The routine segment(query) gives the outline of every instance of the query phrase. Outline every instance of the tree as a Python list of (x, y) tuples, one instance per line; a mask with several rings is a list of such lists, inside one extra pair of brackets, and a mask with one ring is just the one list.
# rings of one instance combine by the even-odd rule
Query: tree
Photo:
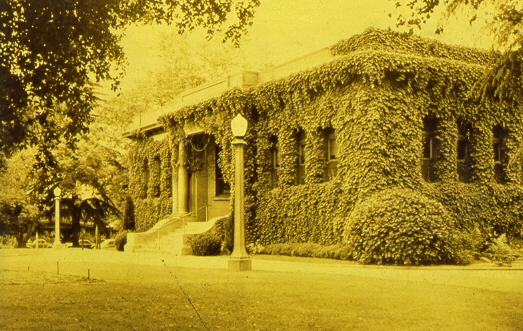
[(32, 156), (29, 150), (22, 153), (18, 153), (7, 161), (5, 170), (0, 173), (0, 234), (15, 237), (20, 245), (25, 243), (28, 238), (25, 234), (30, 233), (38, 226), (38, 207), (26, 192), (29, 188), (27, 179), (31, 170), (30, 161)]
[(78, 0), (2, 0), (0, 4), (0, 44), (2, 48), (0, 55), (0, 158), (10, 157), (14, 151), (30, 146), (37, 146), (36, 158), (38, 167), (55, 167), (57, 161), (51, 149), (62, 141), (72, 147), (77, 143), (79, 134), (87, 132), (89, 125), (93, 120), (92, 111), (97, 101), (93, 82), (112, 80), (112, 88), (116, 90), (123, 70), (125, 60), (120, 41), (127, 24), (151, 22), (173, 24), (180, 33), (202, 26), (210, 36), (224, 28), (224, 38), (236, 43), (252, 22), (255, 8), (259, 5), (259, 0), (235, 1), (231, 0), (182, 1), (160, 0), (129, 1), (115, 0), (82, 1)]
[(117, 98), (109, 101), (109, 103), (120, 103), (121, 111), (128, 113), (132, 110), (135, 115), (142, 112), (146, 112), (165, 105), (181, 93), (189, 89), (210, 81), (238, 73), (248, 65), (242, 49), (232, 47), (217, 40), (206, 40), (197, 36), (190, 39), (180, 36), (173, 32), (166, 32), (161, 35), (160, 52), (161, 67), (156, 71), (145, 75), (137, 85), (138, 87), (124, 93)]
[[(519, 0), (447, 0), (443, 1), (435, 0), (398, 0), (395, 4), (399, 7), (405, 6), (408, 10), (407, 17), (399, 15), (397, 19), (397, 26), (422, 27), (434, 14), (437, 9), (444, 9), (445, 19), (458, 14), (463, 14), (463, 10), (468, 10), (468, 20), (471, 24), (477, 20), (480, 13), (489, 12), (488, 25), (492, 33), (494, 40), (498, 47), (503, 53), (485, 76), (476, 92), (477, 98), (490, 99), (523, 105), (523, 99), (523, 2)], [(440, 34), (444, 29), (444, 22), (441, 22), (435, 32)]]
[(78, 194), (78, 191), (71, 192), (61, 200), (61, 217), (68, 218), (71, 220), (72, 231), (70, 237), (74, 247), (78, 247), (79, 237), (82, 221), (84, 225), (88, 222), (91, 222), (103, 232), (107, 232), (106, 225), (107, 227), (106, 221), (110, 214), (120, 215), (118, 210), (114, 205), (108, 196), (99, 194), (99, 192), (94, 192), (89, 196), (83, 196)]
[[(39, 152), (37, 148), (24, 151), (24, 160), (9, 168), (9, 174), (15, 169), (24, 169), (24, 176), (16, 176), (25, 185), (14, 194), (6, 195), (7, 206), (12, 206), (13, 198), (18, 196), (19, 205), (25, 209), (33, 206), (36, 215), (52, 217), (53, 209), (53, 188), (58, 185), (62, 188), (62, 217), (71, 222), (73, 227), (71, 239), (74, 245), (78, 239), (82, 221), (95, 221), (103, 231), (109, 215), (119, 215), (119, 211), (125, 210), (125, 198), (127, 194), (127, 161), (126, 154), (130, 140), (122, 136), (134, 116), (140, 113), (162, 106), (182, 91), (210, 80), (236, 72), (243, 68), (245, 62), (242, 58), (240, 51), (218, 41), (194, 42), (171, 33), (166, 33), (163, 45), (163, 57), (164, 69), (158, 73), (146, 75), (138, 88), (105, 101), (100, 98), (91, 113), (92, 121), (89, 126), (89, 132), (77, 136), (77, 149), (74, 153), (65, 142), (48, 149), (56, 162), (53, 166), (41, 166), (31, 169), (31, 156)], [(12, 223), (20, 225), (25, 218), (11, 218)], [(9, 164), (17, 160), (18, 152), (13, 158), (8, 160)], [(25, 226), (22, 233), (33, 230)], [(10, 181), (7, 187), (16, 187)], [(15, 176), (5, 177), (10, 180)], [(26, 195), (29, 190), (32, 195)]]
[(32, 197), (39, 204), (40, 214), (52, 219), (54, 208), (52, 191), (57, 185), (62, 189), (61, 208), (61, 217), (71, 223), (72, 230), (69, 238), (64, 239), (73, 241), (73, 246), (77, 246), (82, 223), (93, 222), (102, 231), (106, 230), (106, 224), (110, 215), (120, 216), (119, 209), (110, 197), (119, 195), (111, 194), (113, 190), (125, 190), (125, 176), (124, 171), (119, 164), (115, 164), (113, 155), (106, 149), (90, 140), (88, 136), (83, 136), (78, 145), (77, 153), (72, 154), (66, 144), (62, 144), (55, 149), (56, 158), (58, 162), (58, 166), (54, 168), (42, 168), (37, 171), (33, 171), (30, 176), (31, 186), (30, 192)]

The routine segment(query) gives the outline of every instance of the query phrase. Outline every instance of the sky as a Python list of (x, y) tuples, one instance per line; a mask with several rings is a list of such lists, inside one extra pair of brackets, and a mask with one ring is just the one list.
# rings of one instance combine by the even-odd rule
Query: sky
[[(334, 44), (339, 41), (360, 33), (370, 27), (389, 29), (395, 29), (395, 18), (399, 12), (395, 7), (395, 1), (391, 0), (261, 0), (261, 4), (256, 11), (253, 26), (249, 29), (249, 33), (242, 38), (241, 45), (242, 52), (252, 65), (251, 69), (256, 69), (268, 63), (275, 65), (280, 64), (295, 58)], [(147, 26), (133, 26), (128, 29), (123, 44), (129, 63), (126, 76), (122, 81), (122, 87), (124, 91), (135, 86), (144, 75), (161, 69), (160, 46), (163, 35), (174, 27), (151, 25)], [(437, 13), (421, 31), (415, 30), (416, 34), (448, 43), (473, 47), (490, 48), (490, 40), (481, 24), (470, 26), (464, 17), (459, 15), (448, 22), (444, 34), (439, 36), (434, 34), (439, 18)], [(187, 38), (205, 38), (199, 31), (183, 36)], [(393, 12), (392, 19), (388, 14)]]

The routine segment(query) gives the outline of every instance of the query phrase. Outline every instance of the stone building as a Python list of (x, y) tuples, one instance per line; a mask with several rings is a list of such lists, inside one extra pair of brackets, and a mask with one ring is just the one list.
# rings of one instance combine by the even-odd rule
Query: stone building
[[(523, 122), (521, 107), (511, 100), (489, 101), (475, 97), (479, 81), (497, 55), (489, 52), (449, 45), (411, 35), (371, 29), (330, 47), (261, 72), (248, 71), (186, 91), (161, 110), (141, 115), (125, 135), (136, 140), (131, 151), (130, 188), (136, 207), (138, 228), (156, 241), (181, 227), (230, 214), (231, 183), (233, 179), (230, 120), (240, 112), (248, 121), (245, 173), (247, 241), (264, 243), (310, 242), (326, 245), (339, 243), (346, 239), (346, 226), (353, 210), (368, 199), (379, 199), (381, 193), (396, 189), (407, 190), (415, 197), (421, 196), (442, 205), (454, 224), (462, 229), (485, 223), (498, 233), (522, 231), (522, 178), (521, 145)], [(143, 241), (131, 238), (129, 247)]]

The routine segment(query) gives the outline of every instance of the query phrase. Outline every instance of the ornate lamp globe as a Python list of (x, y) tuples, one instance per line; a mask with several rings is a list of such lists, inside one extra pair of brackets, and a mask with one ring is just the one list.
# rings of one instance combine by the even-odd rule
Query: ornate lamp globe
[(61, 195), (62, 191), (60, 188), (60, 186), (59, 188), (58, 186), (54, 188), (53, 193), (55, 197), (59, 197)]
[(247, 120), (240, 114), (238, 114), (231, 122), (231, 126), (232, 132), (235, 137), (240, 138), (244, 137), (246, 133), (248, 124)]

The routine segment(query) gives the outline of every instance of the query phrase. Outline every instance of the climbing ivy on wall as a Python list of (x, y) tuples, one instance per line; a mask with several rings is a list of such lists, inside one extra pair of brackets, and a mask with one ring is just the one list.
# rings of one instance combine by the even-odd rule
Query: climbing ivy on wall
[(168, 137), (161, 141), (156, 141), (151, 138), (141, 137), (136, 140), (134, 148), (130, 150), (128, 157), (130, 166), (129, 172), (129, 191), (135, 205), (136, 231), (144, 231), (150, 228), (159, 220), (172, 213), (172, 153)]
[[(253, 143), (256, 139), (256, 124), (249, 99), (239, 90), (231, 90), (218, 97), (196, 105), (186, 107), (174, 113), (163, 116), (158, 120), (167, 128), (172, 136), (179, 140), (187, 139), (183, 130), (183, 126), (195, 124), (205, 133), (213, 136), (216, 142), (221, 148), (218, 157), (218, 165), (222, 170), (225, 182), (233, 184), (234, 174), (233, 164), (232, 135), (230, 125), (231, 120), (238, 114), (242, 114), (249, 122), (249, 130), (244, 138), (247, 143), (244, 157), (247, 161), (244, 168), (245, 184), (245, 203), (246, 227), (249, 241), (255, 238), (256, 229), (253, 224), (255, 204), (255, 196), (253, 189), (255, 174), (255, 166), (253, 162), (256, 147)], [(234, 196), (234, 185), (231, 185), (231, 196)], [(233, 201), (231, 201), (230, 207), (232, 212)]]
[[(246, 90), (231, 90), (218, 97), (182, 109), (161, 117), (160, 121), (176, 141), (185, 138), (182, 128), (195, 123), (207, 133), (213, 135), (222, 149), (218, 159), (226, 180), (232, 184), (233, 178), (230, 121), (239, 112), (249, 121), (245, 164), (247, 242), (259, 240), (264, 244), (287, 242), (313, 242), (328, 245), (342, 242), (346, 218), (357, 205), (377, 192), (395, 187), (409, 189), (440, 202), (464, 230), (478, 223), (490, 225), (497, 233), (508, 232), (513, 236), (522, 236), (522, 164), (515, 163), (522, 147), (523, 121), (521, 106), (510, 101), (496, 102), (475, 98), (473, 92), (495, 54), (461, 47), (449, 46), (410, 35), (372, 29), (335, 45), (330, 49), (337, 57), (327, 64)], [(424, 182), (420, 171), (423, 119), (428, 116), (439, 119), (436, 134), (439, 144), (439, 153), (435, 168), (437, 179), (434, 183)], [(460, 118), (472, 124), (472, 141), (473, 177), (468, 184), (458, 182), (456, 168), (457, 122)], [(507, 181), (503, 185), (495, 182), (492, 143), (492, 128), (498, 124), (508, 128), (509, 134), (505, 143), (508, 162), (505, 166)], [(337, 176), (326, 183), (322, 182), (325, 160), (321, 137), (322, 130), (331, 127), (335, 130), (339, 152)], [(307, 175), (305, 185), (295, 185), (296, 165), (298, 156), (296, 134), (300, 129), (305, 131), (308, 140), (305, 149)], [(278, 137), (279, 162), (279, 186), (273, 189), (270, 185), (272, 135)], [(134, 153), (150, 160), (159, 147), (147, 141), (137, 143)], [(138, 194), (140, 186), (137, 182), (135, 186)]]

